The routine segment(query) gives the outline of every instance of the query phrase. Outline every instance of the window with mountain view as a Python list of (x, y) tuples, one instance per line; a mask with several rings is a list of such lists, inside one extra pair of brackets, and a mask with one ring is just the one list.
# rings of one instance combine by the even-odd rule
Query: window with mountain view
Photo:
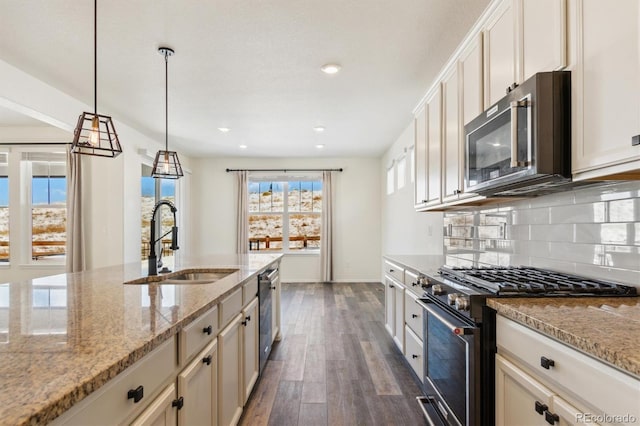
[[(141, 168), (141, 258), (143, 261), (148, 259), (149, 253), (150, 225), (151, 217), (155, 204), (162, 199), (166, 199), (176, 204), (176, 180), (172, 179), (159, 179), (151, 177), (152, 167), (143, 164)], [(173, 225), (173, 215), (169, 208), (162, 207), (157, 214), (156, 221), (156, 238), (161, 236), (170, 231)], [(162, 256), (166, 261), (174, 255), (170, 247), (171, 239), (171, 235), (162, 239), (161, 247), (163, 251)]]
[(318, 250), (320, 246), (320, 235), (322, 212), (322, 180), (268, 181), (249, 181), (249, 210), (248, 214), (249, 226), (249, 251), (266, 250), (290, 252), (308, 250)]
[(9, 262), (9, 190), (8, 167), (8, 157), (7, 153), (0, 153), (0, 262)]

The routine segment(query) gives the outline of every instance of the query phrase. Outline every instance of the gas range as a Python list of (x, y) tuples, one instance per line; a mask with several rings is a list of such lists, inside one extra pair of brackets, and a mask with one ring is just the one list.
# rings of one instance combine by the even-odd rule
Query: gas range
[(638, 296), (636, 288), (612, 282), (538, 268), (521, 266), (517, 267), (482, 267), (476, 268), (454, 267), (444, 265), (439, 270), (439, 277), (427, 279), (427, 283), (423, 285), (425, 296), (429, 296), (432, 301), (438, 301), (452, 311), (477, 323), (482, 322), (482, 308), (487, 297), (599, 297)]

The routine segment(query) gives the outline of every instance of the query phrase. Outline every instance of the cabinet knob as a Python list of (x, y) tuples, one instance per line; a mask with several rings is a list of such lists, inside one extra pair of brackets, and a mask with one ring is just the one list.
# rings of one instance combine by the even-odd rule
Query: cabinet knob
[(393, 269), (389, 269), (390, 274), (391, 273), (395, 272), (395, 270)]
[(513, 84), (508, 87), (507, 86), (506, 93), (507, 94), (508, 94), (512, 91), (517, 87), (518, 87), (518, 84), (514, 82)]
[(276, 290), (276, 286), (272, 286), (271, 288), (272, 290)]
[(538, 414), (542, 415), (548, 408), (548, 406), (538, 401), (535, 401), (535, 410)]
[(395, 286), (393, 285), (389, 285), (390, 288), (395, 288)]
[(249, 315), (244, 318), (248, 321), (252, 320), (251, 319), (251, 316)]
[(172, 401), (172, 407), (177, 407), (178, 411), (179, 410), (184, 406), (184, 399), (183, 397), (179, 397), (178, 399)]
[(544, 368), (548, 370), (551, 368), (549, 367), (554, 367), (555, 365), (555, 361), (551, 359), (549, 359), (543, 356), (540, 360), (540, 365)]
[(128, 390), (127, 397), (127, 399), (133, 399), (135, 404), (136, 403), (137, 403), (143, 398), (144, 394), (144, 389), (142, 385), (141, 385), (136, 388), (137, 389), (132, 389)]
[(416, 314), (412, 314), (412, 318), (418, 318), (418, 315)]
[(412, 357), (414, 359), (416, 359), (420, 356), (418, 355), (417, 355), (413, 354)]
[(212, 333), (212, 326), (210, 325), (208, 326), (203, 328), (203, 333), (205, 333), (209, 335), (213, 334)]
[(246, 327), (248, 322), (247, 320), (243, 320), (242, 322), (241, 320), (241, 324)]
[(557, 422), (559, 422), (559, 417), (558, 415), (547, 410), (545, 410), (544, 414), (546, 422), (552, 425), (553, 425)]
[(458, 189), (455, 189), (453, 192), (454, 195), (458, 195), (462, 193), (462, 191)]
[(417, 286), (420, 284), (417, 282), (412, 282), (412, 286)]
[(212, 355), (208, 355), (202, 359), (202, 362), (206, 364), (207, 365), (211, 365), (212, 359)]

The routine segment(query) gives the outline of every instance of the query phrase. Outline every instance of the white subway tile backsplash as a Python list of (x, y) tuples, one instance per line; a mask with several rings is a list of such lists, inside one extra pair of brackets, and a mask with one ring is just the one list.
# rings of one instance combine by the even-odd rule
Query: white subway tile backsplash
[(640, 181), (626, 182), (611, 182), (574, 191), (517, 201), (504, 201), (497, 208), (470, 210), (454, 213), (444, 213), (445, 229), (449, 223), (461, 227), (455, 231), (467, 239), (445, 238), (445, 252), (457, 261), (465, 264), (518, 265), (527, 265), (547, 268), (640, 286)]

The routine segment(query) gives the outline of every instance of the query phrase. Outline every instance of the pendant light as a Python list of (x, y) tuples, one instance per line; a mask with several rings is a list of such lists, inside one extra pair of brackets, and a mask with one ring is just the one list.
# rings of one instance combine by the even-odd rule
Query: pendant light
[(173, 55), (175, 53), (173, 49), (166, 47), (159, 47), (158, 52), (164, 56), (165, 60), (165, 150), (159, 150), (156, 155), (153, 166), (152, 177), (156, 178), (177, 179), (183, 176), (182, 168), (176, 151), (168, 151), (168, 57)]
[(80, 115), (74, 134), (71, 151), (76, 154), (80, 154), (113, 158), (119, 155), (122, 151), (114, 125), (111, 117), (103, 115), (97, 114), (97, 0), (94, 0), (94, 113), (84, 112)]

